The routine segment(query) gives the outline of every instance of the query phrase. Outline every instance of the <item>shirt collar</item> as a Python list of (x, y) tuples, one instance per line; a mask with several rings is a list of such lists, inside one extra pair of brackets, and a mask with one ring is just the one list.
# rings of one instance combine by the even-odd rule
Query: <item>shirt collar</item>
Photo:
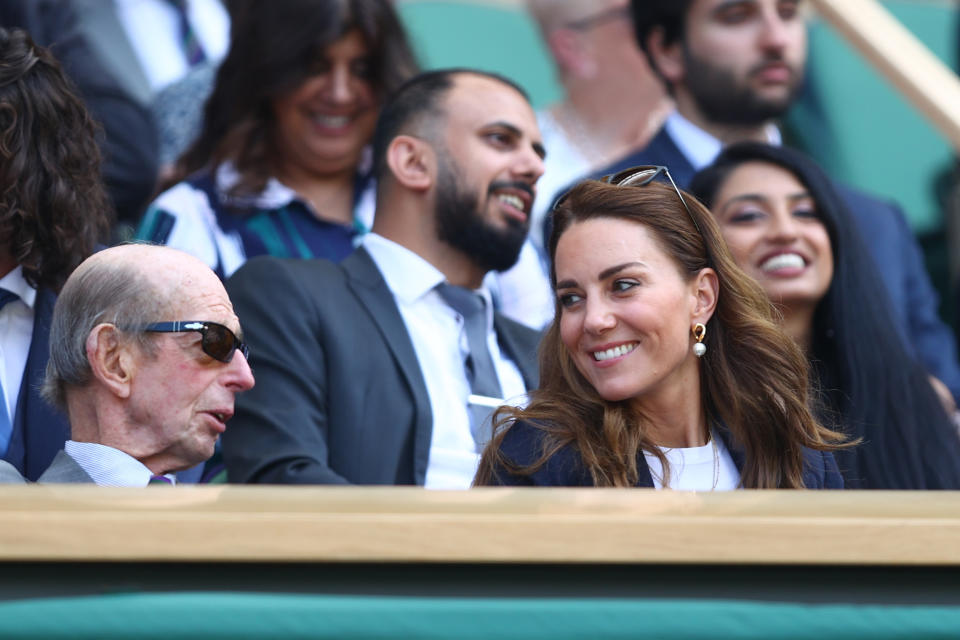
[(0, 287), (18, 295), (21, 301), (25, 304), (32, 310), (34, 308), (37, 290), (30, 286), (24, 278), (23, 273), (22, 266), (18, 265), (16, 268), (0, 279)]
[[(100, 486), (135, 487), (146, 487), (153, 474), (145, 465), (123, 451), (101, 444), (68, 440), (64, 446), (65, 452)], [(171, 473), (165, 476), (175, 482), (175, 478)]]
[[(239, 196), (225, 196), (226, 200), (238, 205), (263, 209), (279, 209), (288, 205), (293, 201), (298, 199), (296, 192), (280, 182), (275, 178), (269, 177), (264, 188), (259, 194)], [(217, 170), (215, 177), (217, 189), (221, 194), (227, 194), (232, 187), (236, 185), (241, 177), (232, 163), (224, 162)]]
[(370, 255), (393, 294), (401, 303), (412, 303), (428, 293), (445, 280), (445, 275), (417, 254), (402, 246), (373, 232), (364, 236), (363, 245)]
[[(684, 117), (676, 109), (668, 117), (664, 125), (668, 134), (697, 172), (713, 162), (719, 154), (723, 146), (721, 141)], [(768, 144), (779, 147), (782, 143), (782, 136), (776, 125), (770, 123), (764, 126)]]

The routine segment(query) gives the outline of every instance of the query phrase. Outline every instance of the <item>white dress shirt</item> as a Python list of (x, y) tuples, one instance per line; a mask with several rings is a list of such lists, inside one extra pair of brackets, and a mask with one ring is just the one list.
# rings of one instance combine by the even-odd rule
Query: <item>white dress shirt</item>
[[(471, 431), (467, 402), (470, 388), (463, 362), (468, 349), (461, 316), (447, 305), (435, 288), (446, 280), (442, 273), (415, 253), (373, 232), (364, 237), (363, 245), (371, 256), (392, 292), (413, 345), (429, 396), (433, 420), (430, 450), (425, 482), (426, 488), (464, 489), (470, 486), (479, 461)], [(493, 326), (493, 314), (489, 293), (483, 288), (478, 292), (486, 297), (488, 322), (487, 343), (505, 397), (510, 404), (524, 403), (526, 399), (526, 389), (520, 370), (500, 349)]]
[[(714, 161), (723, 148), (723, 143), (711, 134), (705, 131), (684, 117), (678, 111), (673, 111), (667, 119), (664, 125), (671, 138), (695, 170), (699, 171)], [(783, 142), (779, 129), (774, 124), (767, 124), (765, 130), (768, 145), (778, 146)]]
[[(98, 486), (127, 487), (146, 487), (153, 475), (152, 471), (135, 458), (117, 449), (100, 444), (67, 440), (64, 447), (65, 452), (91, 477)], [(172, 484), (176, 482), (175, 475), (165, 474)]]
[(4, 401), (8, 415), (13, 423), (19, 394), (31, 344), (34, 320), (34, 309), (37, 291), (23, 279), (22, 267), (18, 266), (0, 280), (0, 287), (18, 295), (20, 299), (10, 302), (0, 311), (0, 373), (4, 394)]
[[(114, 0), (118, 20), (123, 27), (153, 92), (183, 77), (190, 68), (183, 49), (178, 12), (165, 0)], [(220, 60), (228, 51), (230, 23), (229, 16), (220, 0), (190, 0), (187, 4), (188, 20), (208, 60)]]

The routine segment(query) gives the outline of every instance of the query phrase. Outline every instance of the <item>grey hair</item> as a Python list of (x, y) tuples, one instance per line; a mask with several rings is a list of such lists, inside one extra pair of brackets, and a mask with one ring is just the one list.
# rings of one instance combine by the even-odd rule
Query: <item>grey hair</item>
[(69, 387), (84, 387), (90, 382), (92, 373), (86, 350), (86, 342), (93, 328), (102, 323), (109, 323), (134, 340), (148, 357), (155, 357), (156, 349), (152, 335), (135, 329), (158, 320), (162, 310), (169, 307), (169, 291), (160, 291), (145, 275), (141, 268), (132, 263), (94, 259), (90, 264), (81, 265), (67, 281), (58, 297), (52, 318), (50, 336), (50, 356), (41, 393), (46, 400), (66, 412), (66, 393)]

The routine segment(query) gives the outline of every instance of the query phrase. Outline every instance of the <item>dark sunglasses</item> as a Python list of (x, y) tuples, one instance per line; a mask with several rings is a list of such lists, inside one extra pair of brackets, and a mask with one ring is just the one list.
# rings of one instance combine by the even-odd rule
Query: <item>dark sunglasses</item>
[(249, 358), (248, 346), (242, 341), (227, 327), (217, 323), (200, 321), (175, 321), (149, 324), (141, 330), (146, 332), (173, 333), (195, 331), (201, 334), (201, 348), (204, 353), (221, 362), (228, 363), (232, 360), (234, 353), (238, 350), (243, 354), (245, 358)]

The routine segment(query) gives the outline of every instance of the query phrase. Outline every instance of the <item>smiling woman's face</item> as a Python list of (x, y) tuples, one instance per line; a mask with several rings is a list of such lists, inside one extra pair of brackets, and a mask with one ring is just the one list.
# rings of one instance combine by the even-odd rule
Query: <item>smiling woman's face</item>
[(313, 174), (320, 175), (355, 170), (363, 149), (372, 137), (379, 109), (379, 105), (371, 78), (372, 73), (369, 49), (360, 31), (352, 30), (326, 48), (324, 56), (316, 61), (313, 73), (296, 88), (274, 100), (273, 105), (276, 126), (273, 136), (282, 156), (281, 173)]
[(690, 391), (697, 388), (698, 370), (692, 350), (691, 328), (695, 322), (707, 320), (697, 315), (698, 291), (696, 282), (682, 277), (678, 266), (644, 225), (621, 219), (597, 218), (573, 224), (560, 236), (555, 255), (557, 294), (560, 304), (560, 336), (578, 369), (604, 399), (610, 401), (637, 399), (699, 397)]
[(759, 282), (773, 302), (784, 305), (788, 311), (802, 307), (815, 308), (829, 288), (833, 275), (834, 261), (828, 232), (808, 191), (793, 174), (775, 165), (761, 162), (747, 162), (732, 171), (718, 191), (712, 211), (734, 258), (740, 267)]

